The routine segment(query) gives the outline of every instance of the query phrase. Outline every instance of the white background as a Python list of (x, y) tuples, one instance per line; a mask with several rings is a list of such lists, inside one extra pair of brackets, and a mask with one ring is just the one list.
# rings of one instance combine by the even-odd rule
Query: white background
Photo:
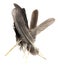
[[(31, 65), (29, 64), (36, 65), (51, 65), (49, 64), (54, 65), (52, 64), (57, 65), (58, 65), (58, 1), (56, 0), (1, 0), (0, 3), (0, 65)], [(45, 60), (38, 56), (34, 56), (30, 54), (28, 55), (27, 51), (26, 54), (26, 55), (21, 51), (20, 51), (18, 46), (15, 48), (14, 48), (12, 52), (10, 52), (8, 56), (5, 56), (5, 54), (12, 46), (16, 44), (15, 35), (15, 33), (13, 29), (13, 24), (12, 11), (13, 7), (14, 9), (13, 3), (16, 3), (20, 5), (20, 6), (25, 8), (26, 10), (28, 21), (29, 25), (30, 24), (31, 14), (33, 10), (37, 9), (39, 10), (38, 25), (45, 20), (52, 17), (55, 18), (55, 22), (45, 30), (37, 36), (35, 43), (36, 47), (37, 46), (47, 59), (48, 60)]]

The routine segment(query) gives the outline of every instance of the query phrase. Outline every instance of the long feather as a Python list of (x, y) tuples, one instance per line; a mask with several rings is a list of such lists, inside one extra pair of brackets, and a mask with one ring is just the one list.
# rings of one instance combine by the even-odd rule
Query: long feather
[(55, 19), (54, 18), (50, 18), (46, 20), (35, 28), (33, 29), (31, 34), (34, 34), (32, 35), (36, 34), (36, 35), (43, 31), (44, 30), (49, 26), (54, 23)]

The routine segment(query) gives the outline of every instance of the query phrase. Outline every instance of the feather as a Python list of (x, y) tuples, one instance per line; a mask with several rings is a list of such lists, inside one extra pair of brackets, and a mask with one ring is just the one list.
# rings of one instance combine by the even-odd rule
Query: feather
[(36, 34), (36, 35), (43, 31), (44, 30), (49, 26), (54, 23), (55, 19), (54, 18), (50, 18), (46, 20), (35, 28), (33, 30), (32, 28), (31, 34), (34, 34), (32, 35)]
[(36, 27), (38, 18), (38, 10), (34, 10), (31, 17), (30, 28), (30, 29), (34, 29)]

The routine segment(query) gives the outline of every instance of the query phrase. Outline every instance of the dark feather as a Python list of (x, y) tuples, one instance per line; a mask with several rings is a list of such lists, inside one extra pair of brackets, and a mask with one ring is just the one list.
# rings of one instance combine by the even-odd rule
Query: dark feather
[(16, 34), (17, 38), (20, 40), (21, 39), (22, 40), (19, 44), (23, 49), (24, 45), (28, 44), (27, 45), (27, 47), (26, 47), (29, 52), (33, 54), (33, 55), (38, 54), (38, 50), (35, 48), (33, 44), (34, 40), (34, 39), (31, 34), (28, 27), (28, 23), (26, 19), (23, 17), (26, 17), (26, 15), (24, 11), (24, 9), (22, 9), (17, 5), (15, 5), (15, 7), (13, 11), (14, 24), (15, 27), (14, 27)]

